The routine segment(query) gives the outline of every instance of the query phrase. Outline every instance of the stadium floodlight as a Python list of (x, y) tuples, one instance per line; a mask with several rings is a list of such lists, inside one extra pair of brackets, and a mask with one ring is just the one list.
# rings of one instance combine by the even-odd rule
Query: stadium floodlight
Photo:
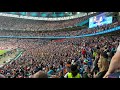
[(77, 12), (77, 14), (80, 14), (80, 12)]

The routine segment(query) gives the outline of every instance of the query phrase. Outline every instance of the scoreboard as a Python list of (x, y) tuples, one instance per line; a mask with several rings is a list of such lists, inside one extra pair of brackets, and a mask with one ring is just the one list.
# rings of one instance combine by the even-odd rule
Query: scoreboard
[(102, 14), (89, 18), (89, 28), (97, 27), (98, 26), (102, 26), (103, 25), (112, 23), (112, 21), (113, 17), (111, 16), (107, 17), (103, 14)]

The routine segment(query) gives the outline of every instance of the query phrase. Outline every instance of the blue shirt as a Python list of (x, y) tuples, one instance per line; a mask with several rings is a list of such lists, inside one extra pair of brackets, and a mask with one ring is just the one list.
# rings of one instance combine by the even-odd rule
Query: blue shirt
[(86, 59), (90, 61), (87, 63), (91, 66), (93, 63), (91, 58), (89, 57)]
[(53, 70), (49, 70), (47, 73), (49, 75), (51, 75), (55, 72)]

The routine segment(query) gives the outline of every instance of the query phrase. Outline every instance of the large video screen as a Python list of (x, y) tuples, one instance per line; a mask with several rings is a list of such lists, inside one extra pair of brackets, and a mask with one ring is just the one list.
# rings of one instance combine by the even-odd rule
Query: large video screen
[(99, 15), (89, 18), (89, 28), (97, 27), (98, 26), (102, 26), (103, 25), (112, 23), (112, 21), (113, 17), (111, 16), (107, 17), (103, 14)]

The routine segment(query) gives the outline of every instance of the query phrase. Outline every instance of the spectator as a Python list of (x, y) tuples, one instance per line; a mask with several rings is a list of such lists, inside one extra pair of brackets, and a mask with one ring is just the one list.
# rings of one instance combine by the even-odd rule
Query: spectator
[(1, 74), (0, 73), (0, 78), (5, 78), (5, 76)]
[(53, 66), (50, 66), (50, 68), (48, 72), (47, 71), (48, 76), (50, 76), (54, 74)]
[(96, 78), (103, 78), (103, 77), (107, 71), (109, 67), (108, 55), (104, 52), (102, 51), (100, 54), (100, 58), (98, 62), (99, 72), (93, 77)]
[(72, 65), (71, 68), (71, 73), (70, 71), (67, 75), (67, 78), (82, 78), (81, 75), (80, 75), (76, 65)]
[(114, 56), (113, 56), (111, 61), (110, 64), (109, 68), (107, 72), (103, 78), (108, 78), (109, 75), (113, 73), (120, 68), (120, 43), (117, 49), (117, 51)]
[(38, 72), (31, 76), (29, 77), (32, 78), (48, 78), (48, 77), (46, 73), (42, 71), (38, 71)]
[(98, 50), (97, 55), (93, 63), (94, 63), (93, 66), (92, 70), (91, 71), (92, 75), (97, 74), (97, 73), (99, 70), (98, 63), (100, 56), (100, 52)]
[(86, 66), (84, 71), (83, 74), (82, 78), (92, 78), (91, 71), (90, 73), (90, 68), (87, 66)]

